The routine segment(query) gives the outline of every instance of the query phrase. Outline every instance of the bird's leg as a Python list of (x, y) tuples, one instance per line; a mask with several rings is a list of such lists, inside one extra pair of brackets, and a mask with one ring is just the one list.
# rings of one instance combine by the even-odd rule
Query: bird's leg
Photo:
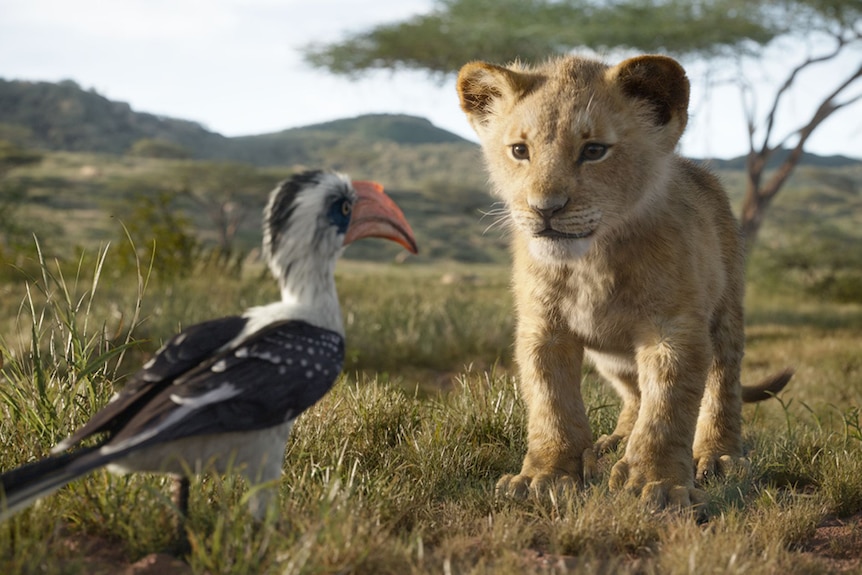
[(189, 508), (190, 486), (190, 479), (185, 475), (173, 477), (172, 496), (172, 501), (178, 512), (176, 526), (176, 541), (177, 551), (179, 555), (184, 555), (191, 551), (186, 529), (186, 524)]

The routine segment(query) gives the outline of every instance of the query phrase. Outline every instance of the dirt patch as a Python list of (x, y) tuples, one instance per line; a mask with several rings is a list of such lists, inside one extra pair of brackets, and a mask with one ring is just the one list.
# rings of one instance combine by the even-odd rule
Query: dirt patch
[(124, 571), (124, 575), (190, 575), (192, 571), (191, 567), (184, 562), (170, 555), (160, 553), (148, 555), (133, 564)]
[(165, 553), (152, 553), (131, 564), (128, 560), (120, 545), (103, 538), (83, 535), (72, 535), (64, 543), (70, 554), (79, 560), (86, 573), (93, 575), (192, 575), (192, 569), (187, 563), (175, 557)]
[(831, 573), (862, 572), (862, 511), (852, 516), (845, 518), (828, 518), (818, 526), (814, 536), (800, 548), (802, 553), (814, 559)]

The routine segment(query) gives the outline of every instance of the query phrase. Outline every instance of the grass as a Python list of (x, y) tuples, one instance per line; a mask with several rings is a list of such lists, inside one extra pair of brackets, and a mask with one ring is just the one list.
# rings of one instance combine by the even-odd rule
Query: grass
[[(827, 518), (854, 516), (862, 510), (862, 361), (858, 352), (862, 326), (862, 278), (858, 248), (858, 167), (834, 171), (802, 170), (776, 200), (749, 265), (745, 382), (790, 365), (797, 370), (789, 388), (776, 399), (745, 408), (745, 444), (752, 458), (752, 472), (707, 484), (709, 520), (703, 524), (684, 514), (648, 514), (630, 496), (608, 493), (607, 474), (618, 453), (601, 460), (602, 475), (573, 497), (519, 502), (495, 499), (492, 488), (500, 475), (518, 470), (526, 447), (524, 410), (513, 379), (512, 348), (514, 321), (506, 266), (453, 264), (447, 260), (499, 262), (502, 233), (476, 214), (490, 206), (478, 168), (475, 182), (456, 183), (438, 169), (433, 176), (401, 172), (414, 164), (394, 161), (387, 183), (415, 226), (424, 254), (402, 265), (341, 261), (337, 274), (348, 340), (345, 373), (332, 392), (299, 420), (286, 454), (280, 506), (258, 525), (244, 511), (249, 487), (233, 476), (204, 476), (194, 481), (188, 530), (191, 552), (182, 557), (191, 573), (564, 573), (821, 573), (831, 569), (823, 557), (807, 553), (817, 526)], [(51, 245), (0, 269), (0, 442), (0, 470), (37, 458), (89, 417), (165, 339), (184, 326), (277, 298), (274, 282), (253, 263), (231, 274), (206, 261), (179, 279), (150, 273), (145, 264), (132, 275), (119, 272), (116, 247), (92, 247), (121, 233), (108, 213), (122, 198), (116, 184), (169, 176), (171, 162), (59, 153), (20, 173), (30, 192), (20, 216), (61, 226)], [(0, 527), (0, 573), (115, 573), (148, 554), (172, 550), (175, 517), (166, 479), (151, 474), (117, 478), (101, 470), (70, 485)], [(584, 385), (594, 435), (612, 431), (620, 404), (608, 388), (587, 370)], [(353, 255), (393, 260), (378, 243), (369, 242)], [(737, 175), (724, 174), (732, 189)]]
[[(778, 399), (745, 408), (745, 441), (753, 459), (750, 473), (709, 483), (709, 520), (703, 524), (685, 513), (648, 514), (631, 496), (608, 493), (607, 472), (618, 454), (601, 461), (604, 473), (583, 491), (568, 497), (514, 501), (495, 499), (492, 489), (499, 475), (517, 470), (525, 449), (525, 414), (511, 369), (512, 312), (505, 266), (384, 265), (342, 261), (338, 281), (348, 333), (348, 366), (334, 390), (299, 420), (286, 454), (280, 506), (257, 525), (242, 505), (249, 488), (234, 476), (204, 476), (193, 482), (188, 534), (192, 550), (184, 558), (193, 573), (546, 573), (572, 571), (590, 573), (819, 573), (825, 569), (823, 561), (803, 551), (825, 517), (853, 515), (862, 509), (862, 381), (858, 345), (862, 330), (862, 305), (830, 302), (786, 290), (778, 294), (766, 279), (749, 287), (747, 380), (791, 364), (798, 370), (789, 388)], [(275, 298), (276, 288), (255, 269), (214, 282), (212, 269), (182, 279), (150, 281), (144, 268), (137, 279), (111, 277), (111, 250), (103, 250), (64, 264), (41, 258), (30, 269), (30, 280), (3, 284), (1, 349), (5, 363), (0, 384), (0, 468), (7, 469), (39, 456), (87, 418), (163, 340), (181, 326)], [(0, 527), (0, 573), (106, 573), (149, 554), (171, 549), (174, 517), (166, 479), (153, 475), (118, 477), (99, 471), (70, 485)], [(615, 396), (589, 371), (584, 384), (594, 434), (611, 432), (619, 406)]]

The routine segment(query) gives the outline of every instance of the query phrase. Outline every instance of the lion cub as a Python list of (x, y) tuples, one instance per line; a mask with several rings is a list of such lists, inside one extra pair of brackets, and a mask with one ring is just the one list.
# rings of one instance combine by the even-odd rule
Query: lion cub
[[(457, 84), (461, 106), (480, 139), (495, 194), (505, 201), (512, 225), (513, 281), (517, 313), (516, 359), (519, 366), (521, 391), (528, 410), (528, 450), (519, 474), (499, 479), (497, 492), (514, 495), (580, 481), (594, 472), (596, 452), (607, 451), (625, 439), (625, 453), (611, 470), (610, 488), (632, 490), (654, 506), (689, 506), (701, 500), (693, 481), (742, 462), (741, 401), (762, 399), (783, 388), (791, 374), (785, 371), (750, 389), (739, 385), (744, 343), (743, 320), (744, 247), (726, 195), (716, 177), (673, 152), (687, 123), (689, 84), (682, 66), (664, 56), (638, 56), (611, 67), (595, 60), (569, 56), (535, 68), (517, 65), (506, 68), (477, 61), (462, 67)], [(624, 403), (615, 431), (594, 444), (580, 390), (582, 364), (586, 356), (619, 393)]]

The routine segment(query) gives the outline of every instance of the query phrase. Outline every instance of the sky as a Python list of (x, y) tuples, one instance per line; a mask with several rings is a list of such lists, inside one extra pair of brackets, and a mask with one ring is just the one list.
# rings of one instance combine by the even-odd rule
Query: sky
[[(135, 111), (191, 120), (226, 136), (261, 134), (370, 113), (403, 113), (427, 118), (437, 126), (474, 141), (475, 136), (459, 108), (453, 78), (439, 80), (418, 72), (374, 72), (355, 81), (313, 69), (303, 62), (300, 48), (312, 42), (332, 42), (379, 24), (398, 21), (431, 9), (432, 0), (0, 0), (0, 79), (46, 81), (71, 80), (110, 99), (129, 103)], [(681, 153), (694, 157), (728, 158), (747, 153), (747, 137), (739, 90), (729, 85), (707, 91), (705, 67), (687, 62), (692, 88), (689, 127), (681, 142)], [(791, 132), (809, 118), (822, 97), (860, 63), (862, 51), (857, 50), (838, 61), (800, 77), (800, 87), (792, 92), (779, 118), (780, 135)], [(862, 104), (838, 112), (817, 130), (805, 149), (822, 155), (841, 154), (862, 159)], [(818, 51), (816, 43), (797, 41), (776, 48), (769, 59), (744, 71), (753, 80), (761, 111), (792, 65), (809, 50)], [(735, 77), (735, 68), (718, 72)], [(861, 84), (852, 93), (862, 92)]]

